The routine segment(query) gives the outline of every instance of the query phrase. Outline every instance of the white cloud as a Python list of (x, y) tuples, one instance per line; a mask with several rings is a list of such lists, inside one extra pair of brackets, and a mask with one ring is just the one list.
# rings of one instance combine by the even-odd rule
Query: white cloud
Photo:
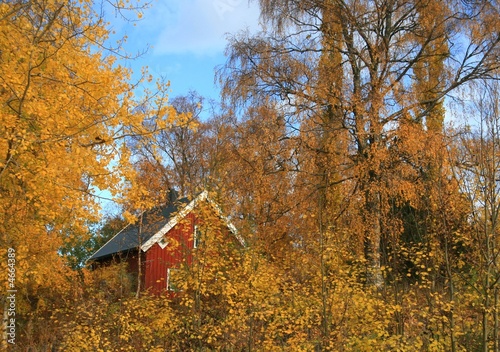
[(154, 53), (159, 55), (166, 54), (182, 54), (211, 55), (221, 53), (226, 45), (226, 33), (235, 33), (248, 28), (251, 32), (255, 32), (259, 29), (258, 25), (259, 9), (254, 1), (249, 7), (247, 0), (183, 0), (180, 4), (176, 1), (165, 1), (161, 4), (157, 2), (146, 18), (147, 32), (156, 37), (153, 42)]

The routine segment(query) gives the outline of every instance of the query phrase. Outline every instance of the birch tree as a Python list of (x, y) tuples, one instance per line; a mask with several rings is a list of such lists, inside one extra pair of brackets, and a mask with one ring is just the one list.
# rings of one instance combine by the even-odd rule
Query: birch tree
[[(312, 127), (327, 136), (328, 142), (322, 141), (322, 146), (331, 145), (339, 139), (337, 131), (345, 130), (348, 141), (339, 153), (343, 158), (335, 158), (332, 149), (319, 148), (331, 163), (327, 165), (330, 175), (342, 169), (340, 180), (355, 177), (357, 193), (362, 201), (361, 212), (363, 228), (357, 232), (364, 244), (364, 255), (369, 267), (367, 271), (368, 281), (379, 289), (382, 285), (380, 248), (383, 228), (388, 209), (387, 204), (391, 191), (387, 186), (391, 174), (388, 149), (398, 136), (398, 130), (404, 120), (411, 120), (421, 124), (423, 130), (439, 131), (443, 122), (442, 102), (445, 96), (468, 81), (490, 76), (498, 66), (498, 6), (495, 2), (423, 1), (286, 1), (260, 0), (264, 30), (253, 36), (243, 33), (232, 37), (227, 50), (228, 60), (220, 75), (225, 97), (235, 106), (254, 103), (264, 97), (282, 104), (288, 126), (305, 140)], [(313, 116), (330, 116), (328, 125), (324, 119), (314, 120)]]
[(478, 297), (480, 303), (481, 327), (481, 347), (483, 351), (498, 351), (500, 347), (498, 338), (499, 334), (499, 288), (500, 273), (499, 268), (500, 250), (498, 241), (500, 206), (500, 189), (498, 183), (500, 179), (500, 117), (499, 113), (500, 91), (498, 81), (480, 81), (470, 87), (467, 95), (466, 116), (470, 116), (466, 122), (470, 125), (469, 130), (461, 134), (455, 170), (455, 175), (459, 179), (462, 191), (468, 202), (470, 213), (472, 228), (471, 246), (474, 250), (472, 260), (477, 277), (477, 283), (473, 277), (471, 285), (477, 290), (473, 294)]

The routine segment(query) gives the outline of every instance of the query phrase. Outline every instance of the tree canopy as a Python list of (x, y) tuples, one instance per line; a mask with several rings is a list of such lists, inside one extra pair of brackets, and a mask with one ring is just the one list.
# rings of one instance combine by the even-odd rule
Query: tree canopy
[[(500, 306), (498, 161), (500, 6), (497, 1), (423, 0), (260, 0), (262, 31), (256, 34), (236, 33), (229, 38), (226, 63), (218, 69), (217, 78), (222, 88), (221, 103), (211, 102), (193, 92), (167, 101), (166, 86), (159, 81), (156, 91), (142, 90), (140, 82), (131, 82), (131, 72), (118, 64), (122, 49), (109, 47), (109, 30), (93, 1), (61, 2), (46, 0), (0, 2), (0, 232), (2, 258), (8, 258), (10, 247), (16, 251), (18, 349), (93, 350), (256, 350), (351, 351), (391, 350), (416, 351), (499, 351), (500, 327), (498, 313)], [(138, 221), (145, 210), (165, 202), (168, 188), (190, 197), (205, 189), (236, 226), (247, 246), (239, 248), (228, 245), (216, 230), (208, 226), (197, 259), (177, 272), (180, 290), (174, 297), (135, 293), (126, 267), (122, 263), (94, 270), (80, 267), (88, 246), (97, 246), (105, 232), (121, 224)], [(99, 215), (98, 190), (107, 190), (122, 204), (123, 214), (96, 231)], [(121, 2), (114, 4), (120, 10), (140, 11), (140, 7)], [(0, 266), (7, 273), (7, 259)], [(1, 277), (6, 288), (8, 276)]]

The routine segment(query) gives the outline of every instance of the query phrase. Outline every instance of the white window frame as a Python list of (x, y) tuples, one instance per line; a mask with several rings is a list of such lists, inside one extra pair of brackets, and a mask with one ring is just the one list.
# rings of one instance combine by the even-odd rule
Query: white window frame
[(163, 249), (169, 244), (169, 240), (168, 239), (165, 234), (165, 236), (164, 236), (158, 241), (158, 245)]
[(193, 238), (193, 248), (198, 248), (200, 244), (201, 238), (201, 233), (200, 229), (198, 225), (194, 225)]
[(170, 286), (171, 273), (174, 272), (179, 271), (179, 269), (177, 268), (167, 268), (167, 276), (166, 285), (166, 289), (171, 292), (176, 292), (181, 291), (177, 288), (173, 287)]

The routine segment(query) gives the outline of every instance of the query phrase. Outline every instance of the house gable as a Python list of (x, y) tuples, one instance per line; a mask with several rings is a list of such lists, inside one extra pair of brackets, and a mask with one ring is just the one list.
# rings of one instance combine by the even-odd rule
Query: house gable
[(173, 217), (156, 233), (147, 240), (141, 247), (142, 251), (147, 252), (154, 244), (159, 243), (160, 247), (165, 248), (167, 245), (160, 242), (164, 239), (166, 234), (172, 229), (183, 219), (190, 213), (191, 213), (198, 204), (203, 201), (208, 201), (215, 211), (216, 213), (228, 228), (232, 234), (236, 237), (243, 247), (245, 244), (234, 225), (229, 220), (227, 217), (223, 216), (221, 211), (217, 204), (208, 198), (208, 192), (204, 191), (195, 198)]

